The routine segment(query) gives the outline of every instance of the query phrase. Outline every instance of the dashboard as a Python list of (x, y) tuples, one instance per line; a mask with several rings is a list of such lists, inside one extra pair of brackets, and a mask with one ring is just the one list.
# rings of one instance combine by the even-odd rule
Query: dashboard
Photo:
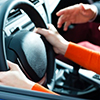
[[(22, 29), (31, 30), (35, 27), (33, 23), (32, 23), (30, 19), (23, 10), (17, 9), (13, 9), (10, 13), (7, 20), (5, 30), (6, 35), (8, 36), (15, 33), (16, 32)], [(46, 23), (50, 22), (49, 21), (48, 16), (47, 18), (48, 14), (47, 16), (47, 10), (46, 12), (45, 6), (43, 0), (28, 0), (30, 1), (34, 4), (37, 10), (40, 14)]]
[[(24, 11), (17, 9), (13, 9), (10, 13), (7, 20), (6, 25), (5, 32), (8, 37), (10, 34), (13, 34), (18, 31), (22, 29), (33, 30), (34, 26), (34, 25), (29, 18), (25, 13)], [(45, 0), (28, 0), (33, 3), (37, 10), (38, 11), (45, 22), (45, 23), (49, 23), (53, 22), (51, 20), (51, 14), (56, 7), (60, 1), (61, 0), (55, 0), (57, 1), (53, 0), (49, 0), (49, 2), (48, 2)], [(2, 4), (8, 0), (0, 0), (0, 4)]]

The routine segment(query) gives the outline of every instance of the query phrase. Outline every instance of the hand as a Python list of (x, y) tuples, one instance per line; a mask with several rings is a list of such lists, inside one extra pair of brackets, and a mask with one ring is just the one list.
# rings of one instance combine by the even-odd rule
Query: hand
[(48, 30), (46, 29), (41, 28), (37, 28), (33, 31), (40, 34), (44, 36), (45, 36), (45, 37), (48, 41), (49, 42), (50, 42), (54, 49), (55, 53), (59, 53), (63, 55), (64, 55), (67, 49), (69, 42), (64, 39), (57, 31), (55, 27), (53, 25), (49, 24), (48, 26)]
[(31, 89), (32, 87), (35, 83), (29, 80), (23, 73), (20, 69), (18, 65), (13, 63), (9, 61), (7, 61), (8, 65), (10, 69), (9, 71), (4, 72), (0, 72), (0, 85), (4, 85), (16, 87), (18, 88)]
[(70, 6), (61, 10), (56, 13), (57, 16), (60, 16), (58, 20), (58, 24), (57, 22), (58, 26), (57, 24), (58, 28), (61, 28), (63, 23), (64, 25), (64, 31), (66, 31), (67, 30), (69, 25), (71, 24), (75, 24), (84, 23), (89, 21), (95, 18), (96, 16), (97, 10), (96, 6), (87, 4), (84, 4), (80, 3), (82, 4), (78, 4), (71, 6)]

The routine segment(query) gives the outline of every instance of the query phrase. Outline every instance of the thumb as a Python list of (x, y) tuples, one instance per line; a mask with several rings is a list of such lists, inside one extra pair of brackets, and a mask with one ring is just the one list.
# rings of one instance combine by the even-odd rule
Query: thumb
[(18, 65), (8, 60), (7, 59), (7, 63), (11, 71), (12, 69), (13, 71), (19, 68)]
[(62, 9), (57, 12), (56, 13), (57, 16), (60, 16), (65, 13), (65, 9), (67, 8), (63, 9)]

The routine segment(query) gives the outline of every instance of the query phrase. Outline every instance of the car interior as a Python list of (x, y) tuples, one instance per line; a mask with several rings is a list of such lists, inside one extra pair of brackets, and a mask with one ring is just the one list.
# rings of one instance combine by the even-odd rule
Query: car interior
[[(35, 27), (47, 28), (47, 23), (52, 23), (57, 29), (56, 25), (58, 17), (56, 16), (56, 12), (62, 8), (66, 7), (68, 2), (66, 4), (65, 1), (67, 0), (14, 0), (0, 0), (0, 45), (1, 43), (0, 52), (0, 71), (8, 71), (9, 69), (6, 61), (7, 59), (19, 65), (19, 66), (25, 75), (31, 80), (36, 82), (40, 81), (45, 74), (46, 72), (47, 76), (46, 83), (42, 86), (44, 86), (48, 89), (57, 93), (60, 94), (59, 96), (45, 93), (39, 92), (23, 89), (0, 85), (0, 100), (31, 100), (35, 99), (36, 100), (68, 100), (88, 100), (86, 99), (95, 100), (99, 100), (100, 98), (100, 75), (99, 75), (92, 71), (83, 68), (76, 64), (74, 64), (75, 66), (73, 66), (66, 63), (56, 58), (56, 54), (54, 53), (53, 48), (45, 38), (44, 36), (35, 33), (31, 31), (33, 31)], [(58, 29), (59, 33), (64, 31), (62, 29)], [(79, 66), (76, 68), (74, 67)]]

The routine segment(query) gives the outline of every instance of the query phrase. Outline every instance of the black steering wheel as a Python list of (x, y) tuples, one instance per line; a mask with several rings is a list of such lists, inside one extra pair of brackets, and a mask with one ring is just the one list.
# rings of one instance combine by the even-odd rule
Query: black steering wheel
[(54, 77), (55, 63), (54, 54), (52, 46), (48, 43), (44, 37), (35, 33), (31, 32), (27, 30), (21, 30), (19, 31), (15, 34), (9, 36), (5, 36), (5, 27), (7, 20), (9, 14), (12, 9), (22, 9), (28, 15), (31, 20), (35, 25), (37, 27), (47, 28), (45, 23), (42, 18), (38, 12), (35, 8), (33, 4), (27, 0), (7, 0), (4, 6), (1, 6), (0, 13), (0, 50), (0, 71), (5, 71), (9, 70), (8, 66), (7, 65), (7, 59), (14, 62), (18, 63), (23, 71), (26, 75), (27, 76), (32, 80), (36, 82), (40, 81), (44, 76), (46, 72), (47, 76), (47, 85), (53, 84), (52, 85), (49, 89), (53, 88), (54, 81)]

